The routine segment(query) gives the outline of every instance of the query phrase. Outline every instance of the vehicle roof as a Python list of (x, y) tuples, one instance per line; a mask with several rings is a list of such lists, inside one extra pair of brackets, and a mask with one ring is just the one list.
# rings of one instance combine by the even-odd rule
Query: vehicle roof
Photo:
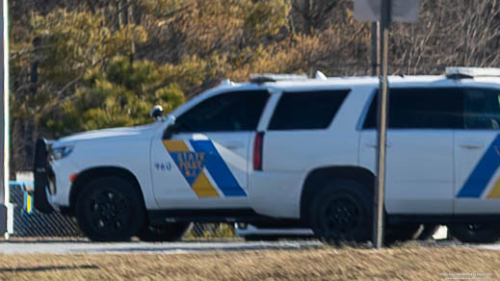
[[(287, 80), (274, 82), (269, 82), (265, 84), (269, 85), (273, 85), (285, 87), (304, 85), (312, 86), (319, 85), (317, 86), (336, 85), (378, 85), (380, 81), (378, 77), (370, 76), (364, 76), (362, 77), (333, 77), (322, 80), (320, 79), (291, 80)], [(408, 83), (431, 83), (448, 81), (449, 79), (443, 76), (389, 76), (389, 83), (393, 84)]]
[[(370, 76), (366, 76), (362, 77), (336, 77), (324, 79), (309, 79), (287, 80), (283, 80), (272, 82), (259, 83), (251, 82), (226, 84), (220, 87), (223, 88), (234, 89), (236, 86), (243, 90), (243, 89), (262, 88), (262, 87), (282, 89), (304, 88), (325, 87), (334, 87), (343, 86), (347, 87), (366, 86), (378, 87), (380, 81), (378, 77)], [(453, 83), (472, 84), (481, 84), (485, 83), (490, 84), (500, 84), (500, 77), (480, 77), (460, 79), (454, 79), (441, 76), (421, 75), (423, 76), (389, 76), (389, 84), (396, 87), (407, 86), (443, 86), (452, 85)]]
[[(178, 108), (172, 112), (172, 115), (178, 116), (205, 98), (225, 92), (265, 89), (272, 91), (274, 89), (277, 91), (293, 91), (336, 88), (370, 87), (374, 89), (378, 86), (380, 81), (378, 77), (372, 76), (365, 76), (363, 77), (330, 77), (326, 79), (311, 79), (281, 80), (274, 82), (257, 83), (253, 82), (236, 83), (229, 80), (225, 80), (217, 87), (210, 89), (188, 101), (184, 106)], [(439, 76), (423, 75), (421, 76), (389, 76), (389, 83), (391, 87), (423, 87), (430, 86), (441, 87), (457, 85), (457, 83), (465, 85), (481, 85), (500, 86), (500, 77), (481, 77), (453, 79), (445, 76)]]

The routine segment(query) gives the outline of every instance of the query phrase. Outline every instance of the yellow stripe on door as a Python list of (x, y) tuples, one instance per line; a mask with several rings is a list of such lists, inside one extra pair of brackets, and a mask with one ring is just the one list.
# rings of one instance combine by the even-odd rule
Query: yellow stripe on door
[(184, 141), (180, 140), (164, 140), (163, 143), (168, 152), (188, 152), (190, 151)]
[(488, 197), (489, 199), (500, 198), (500, 179), (497, 179), (497, 180), (494, 186), (490, 192), (489, 191)]
[(219, 197), (218, 193), (209, 181), (204, 172), (201, 172), (195, 182), (193, 183), (192, 187), (197, 196), (206, 198), (209, 197)]

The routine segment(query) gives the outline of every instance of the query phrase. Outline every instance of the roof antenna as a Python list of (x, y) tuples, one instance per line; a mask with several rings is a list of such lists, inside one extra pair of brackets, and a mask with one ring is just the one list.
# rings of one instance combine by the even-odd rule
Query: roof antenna
[(327, 80), (327, 76), (322, 72), (320, 71), (316, 71), (315, 74), (315, 79), (320, 80)]
[(220, 86), (232, 86), (235, 84), (229, 79), (224, 79), (224, 81), (223, 79), (219, 85)]

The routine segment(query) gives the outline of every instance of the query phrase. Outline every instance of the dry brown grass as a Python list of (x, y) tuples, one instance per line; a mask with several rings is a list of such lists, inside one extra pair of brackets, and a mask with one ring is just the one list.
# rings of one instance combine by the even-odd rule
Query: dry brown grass
[(313, 250), (269, 250), (234, 252), (208, 252), (196, 254), (155, 255), (149, 254), (101, 255), (0, 255), (0, 279), (41, 281), (46, 280), (123, 280), (127, 279), (154, 280), (321, 280), (445, 280), (441, 273), (493, 273), (487, 280), (500, 280), (500, 252), (474, 249), (414, 247), (416, 248), (404, 248), (376, 250), (326, 248)]

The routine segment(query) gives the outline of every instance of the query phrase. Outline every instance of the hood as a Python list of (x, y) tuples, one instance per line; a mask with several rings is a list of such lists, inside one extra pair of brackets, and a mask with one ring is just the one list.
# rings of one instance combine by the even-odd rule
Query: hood
[(149, 133), (155, 132), (157, 127), (161, 126), (161, 122), (156, 122), (151, 124), (141, 126), (107, 129), (98, 130), (80, 133), (61, 138), (56, 142), (76, 142), (90, 140), (110, 138), (129, 137), (139, 136), (144, 137), (149, 136)]

